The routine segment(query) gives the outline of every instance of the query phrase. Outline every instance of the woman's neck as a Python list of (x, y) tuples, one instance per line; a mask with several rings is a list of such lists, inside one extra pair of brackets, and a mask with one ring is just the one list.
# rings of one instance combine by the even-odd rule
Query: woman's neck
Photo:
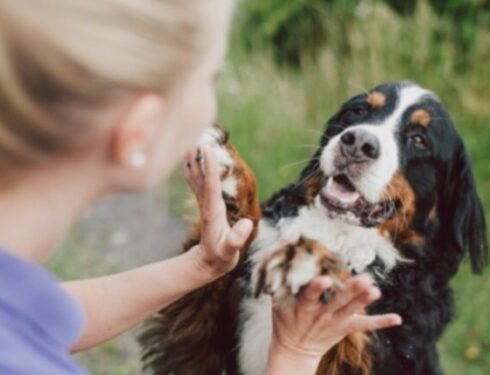
[(0, 246), (15, 255), (41, 263), (47, 259), (72, 225), (89, 205), (101, 195), (100, 180), (95, 168), (88, 165), (71, 165), (67, 163), (41, 168), (35, 171), (31, 171), (15, 185), (7, 190), (0, 190)]

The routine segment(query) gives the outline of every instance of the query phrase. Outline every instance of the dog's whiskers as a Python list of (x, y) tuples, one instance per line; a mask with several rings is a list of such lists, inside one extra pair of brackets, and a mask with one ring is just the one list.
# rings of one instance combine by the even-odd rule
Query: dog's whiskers
[(317, 157), (312, 157), (314, 158), (309, 158), (295, 162), (284, 165), (280, 167), (281, 169), (288, 168), (305, 163), (310, 161), (319, 160), (319, 158)]
[(304, 148), (315, 149), (315, 150), (319, 148), (319, 146), (317, 145), (310, 144), (312, 145), (306, 144), (302, 144), (298, 145), (293, 146), (299, 148)]
[(349, 81), (348, 85), (353, 88), (361, 90), (364, 94), (369, 94), (369, 90), (364, 86), (358, 83), (350, 82)]
[(294, 188), (292, 189), (298, 189), (304, 182), (318, 174), (322, 172), (321, 171), (319, 165), (317, 165), (314, 170), (298, 182)]

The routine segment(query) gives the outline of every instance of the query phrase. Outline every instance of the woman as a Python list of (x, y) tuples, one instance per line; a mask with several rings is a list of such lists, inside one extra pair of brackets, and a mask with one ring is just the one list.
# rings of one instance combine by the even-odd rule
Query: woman
[[(26, 0), (20, 1), (0, 0), (0, 213), (0, 374), (67, 374), (84, 373), (68, 354), (93, 347), (122, 333), (192, 290), (212, 281), (234, 268), (238, 249), (250, 234), (252, 224), (247, 220), (240, 221), (231, 229), (226, 222), (223, 202), (217, 191), (218, 177), (187, 174), (202, 208), (204, 242), (181, 256), (116, 275), (61, 284), (39, 266), (49, 257), (70, 226), (86, 208), (99, 199), (113, 193), (146, 190), (165, 178), (194, 145), (203, 129), (213, 122), (216, 110), (213, 81), (222, 63), (232, 8), (229, 0), (194, 1), (190, 0)], [(318, 304), (319, 294), (332, 284), (328, 277), (318, 278), (307, 288), (297, 308), (274, 311), (274, 338), (267, 373), (313, 373), (325, 349), (332, 346), (352, 330), (377, 329), (401, 323), (397, 315), (365, 317), (355, 314), (381, 294), (369, 278), (359, 276), (348, 282), (345, 290), (326, 306)], [(213, 157), (206, 151), (208, 165), (213, 167)], [(192, 153), (187, 156), (188, 163), (195, 163)]]

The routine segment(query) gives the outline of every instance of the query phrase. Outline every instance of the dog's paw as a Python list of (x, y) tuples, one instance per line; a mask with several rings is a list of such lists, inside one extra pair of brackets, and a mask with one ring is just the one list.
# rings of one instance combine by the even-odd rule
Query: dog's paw
[[(200, 140), (199, 145), (200, 151), (204, 145), (210, 148), (213, 153), (218, 165), (221, 183), (221, 189), (227, 212), (227, 217), (230, 225), (232, 225), (242, 218), (247, 218), (253, 220), (256, 225), (260, 217), (260, 204), (257, 195), (257, 188), (255, 175), (251, 169), (243, 159), (235, 148), (229, 141), (229, 136), (227, 132), (217, 124), (205, 131)], [(197, 157), (201, 159), (201, 169), (205, 166), (199, 151), (198, 155)]]
[[(306, 286), (316, 277), (320, 275), (328, 275), (332, 277), (337, 286), (341, 286), (343, 280), (349, 277), (349, 272), (339, 259), (326, 249), (323, 245), (318, 242), (301, 237), (295, 244), (287, 244), (279, 248), (267, 257), (257, 264), (253, 272), (254, 296), (258, 297), (262, 294), (269, 294), (277, 302), (285, 302), (295, 298), (301, 291)], [(328, 294), (323, 297), (328, 299)]]
[(237, 180), (233, 172), (237, 164), (233, 154), (231, 145), (228, 142), (229, 137), (227, 132), (218, 125), (214, 125), (206, 130), (199, 141), (199, 149), (206, 144), (213, 152), (219, 167), (222, 187), (222, 191), (230, 197), (236, 197), (237, 191)]

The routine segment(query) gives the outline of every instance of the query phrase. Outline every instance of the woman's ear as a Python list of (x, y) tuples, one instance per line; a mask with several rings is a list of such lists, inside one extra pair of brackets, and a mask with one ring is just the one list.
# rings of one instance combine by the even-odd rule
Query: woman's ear
[(142, 190), (153, 186), (154, 182), (153, 169), (154, 155), (156, 151), (156, 140), (160, 138), (160, 133), (166, 122), (167, 113), (164, 98), (156, 94), (148, 93), (133, 99), (125, 109), (123, 113), (116, 118), (111, 128), (108, 140), (108, 153), (109, 169), (107, 175), (109, 179), (108, 184), (118, 190)]
[(162, 126), (165, 121), (165, 105), (164, 100), (161, 96), (154, 94), (144, 94), (133, 101), (130, 105), (128, 110), (119, 118), (112, 131), (110, 150), (111, 161), (124, 168), (142, 169), (146, 167), (153, 152), (152, 148), (154, 135), (158, 132), (158, 126)]

